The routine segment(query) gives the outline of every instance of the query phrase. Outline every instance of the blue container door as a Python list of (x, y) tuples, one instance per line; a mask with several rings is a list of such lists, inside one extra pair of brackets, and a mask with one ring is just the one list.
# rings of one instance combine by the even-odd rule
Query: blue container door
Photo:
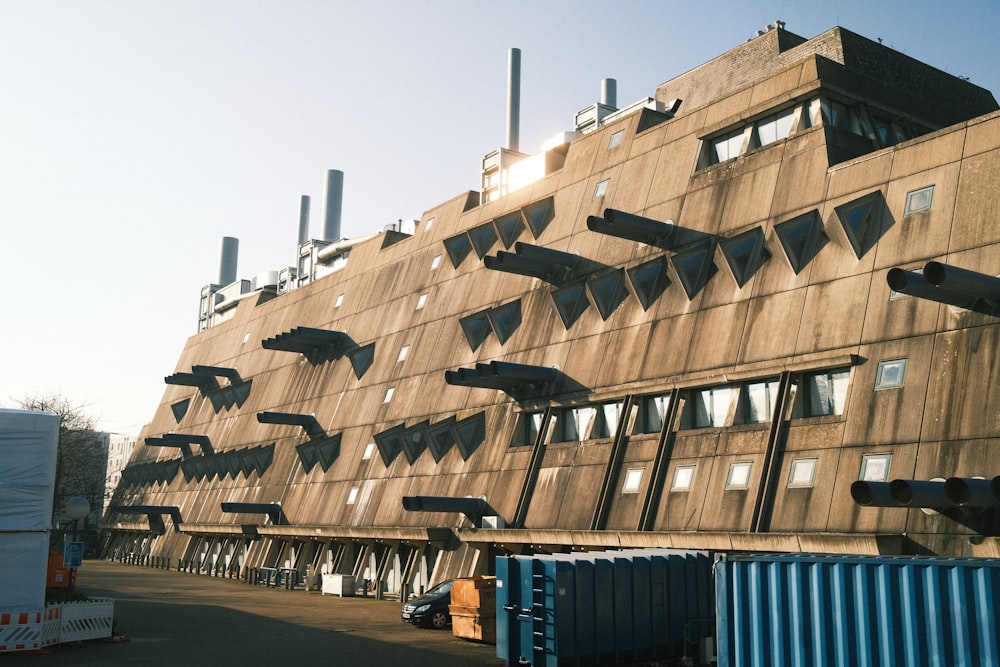
[(633, 589), (633, 633), (636, 658), (646, 658), (651, 656), (653, 652), (653, 643), (651, 573), (651, 566), (649, 558), (637, 555), (632, 559)]
[(614, 558), (614, 603), (616, 658), (620, 660), (630, 660), (635, 659), (635, 643), (633, 635), (633, 582), (632, 561), (631, 557)]
[(594, 561), (595, 568), (596, 626), (595, 640), (597, 647), (598, 663), (605, 663), (613, 661), (615, 657), (615, 629), (614, 594), (614, 563), (606, 558), (599, 558)]
[(497, 558), (496, 564), (497, 578), (497, 657), (506, 661), (507, 666), (515, 666), (532, 660), (533, 649), (532, 596), (532, 559), (525, 557), (510, 556)]
[(594, 662), (597, 654), (597, 605), (603, 603), (595, 596), (595, 566), (592, 561), (580, 560), (576, 562), (575, 577), (575, 641), (580, 662), (586, 664)]
[(509, 593), (514, 592), (513, 579), (511, 573), (512, 567), (516, 569), (516, 565), (511, 557), (496, 557), (495, 566), (497, 579), (496, 588), (496, 655), (508, 665), (513, 664), (508, 660), (512, 652), (511, 642), (517, 631), (516, 615), (512, 613), (513, 607)]

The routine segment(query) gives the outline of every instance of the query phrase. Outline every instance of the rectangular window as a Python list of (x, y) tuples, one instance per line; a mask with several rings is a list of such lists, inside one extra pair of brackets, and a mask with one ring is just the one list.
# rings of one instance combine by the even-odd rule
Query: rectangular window
[(562, 409), (556, 416), (556, 421), (551, 442), (568, 442), (581, 441), (588, 438), (592, 421), (596, 411), (595, 406), (583, 406), (579, 407)]
[(744, 130), (739, 129), (711, 140), (709, 143), (710, 155), (710, 164), (720, 163), (738, 157), (742, 147)]
[(389, 387), (385, 392), (383, 400), (383, 404), (389, 403), (392, 399), (394, 392), (394, 387)]
[(904, 211), (904, 216), (926, 211), (931, 209), (932, 205), (934, 190), (935, 186), (931, 185), (907, 193)]
[(637, 418), (632, 430), (632, 434), (658, 433), (662, 431), (670, 400), (670, 394), (660, 394), (662, 395), (645, 396), (638, 399), (639, 407)]
[(837, 369), (807, 375), (802, 378), (802, 383), (799, 389), (799, 416), (804, 418), (822, 416), (841, 415), (845, 407), (850, 371), (846, 369)]
[(415, 310), (419, 310), (425, 307), (428, 294), (424, 293), (419, 296), (418, 299)]
[(889, 472), (891, 461), (891, 453), (880, 453), (878, 454), (867, 454), (862, 456), (861, 468), (859, 476), (860, 480), (865, 481), (884, 482), (889, 480)]
[(682, 421), (682, 428), (692, 429), (714, 427), (718, 428), (726, 425), (734, 395), (734, 388), (730, 386), (722, 386), (692, 391), (684, 410), (684, 417)]
[(905, 375), (907, 359), (902, 359), (886, 360), (880, 361), (878, 365), (875, 386), (876, 390), (883, 389), (898, 388), (903, 386)]
[(532, 413), (523, 413), (519, 415), (515, 439), (513, 443), (515, 446), (520, 445), (534, 445), (537, 440), (543, 417), (543, 413), (538, 412)]
[(800, 458), (792, 460), (790, 468), (787, 488), (808, 488), (813, 486), (817, 459), (815, 458)]
[(600, 438), (608, 438), (614, 436), (619, 422), (623, 405), (621, 401), (615, 402), (604, 403), (597, 406), (597, 410), (596, 419), (590, 437), (595, 439)]
[(641, 484), (644, 471), (644, 468), (628, 468), (626, 472), (622, 489), (622, 494), (637, 494), (641, 488)]
[(363, 460), (367, 460), (371, 459), (375, 449), (375, 443), (368, 443), (365, 447), (362, 458)]
[(397, 363), (405, 360), (408, 355), (408, 351), (410, 347), (409, 345), (403, 345), (400, 349), (397, 359)]
[(741, 386), (735, 424), (751, 424), (771, 421), (773, 417), (773, 412), (778, 396), (779, 381), (775, 379), (771, 379), (747, 383)]
[(359, 490), (359, 487), (352, 487), (349, 492), (347, 499), (346, 504), (350, 505), (355, 503), (356, 501)]
[(682, 465), (676, 467), (670, 489), (672, 491), (690, 491), (693, 481), (693, 477), (696, 465)]
[(609, 140), (608, 146), (608, 150), (613, 149), (621, 145), (624, 134), (624, 130), (619, 130), (612, 134)]
[(796, 109), (792, 108), (767, 117), (760, 120), (755, 124), (754, 137), (756, 147), (762, 147), (782, 139), (786, 139), (790, 134)]
[(609, 179), (604, 179), (606, 180), (601, 181), (596, 185), (593, 197), (595, 199), (605, 196), (607, 188), (609, 183)]
[(439, 268), (442, 259), (442, 255), (438, 254), (433, 258), (431, 263), (430, 270), (433, 271)]
[(336, 299), (335, 303), (334, 308), (339, 308), (341, 307), (344, 300), (344, 294), (340, 294)]
[(749, 485), (750, 475), (752, 465), (752, 461), (740, 461), (731, 463), (726, 483), (726, 490), (738, 490), (747, 489)]
[(424, 231), (429, 231), (432, 227), (436, 219), (435, 217), (430, 217), (432, 218), (427, 219), (424, 224)]

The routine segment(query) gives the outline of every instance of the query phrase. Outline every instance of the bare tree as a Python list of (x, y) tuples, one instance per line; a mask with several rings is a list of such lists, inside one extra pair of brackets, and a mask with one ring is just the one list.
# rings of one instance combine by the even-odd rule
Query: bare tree
[(49, 412), (59, 416), (60, 422), (53, 510), (56, 518), (60, 517), (63, 508), (69, 497), (80, 496), (86, 498), (94, 511), (102, 507), (105, 490), (107, 455), (101, 434), (95, 431), (94, 419), (84, 413), (83, 406), (74, 406), (65, 397), (54, 395), (29, 397), (16, 401), (19, 407), (25, 410)]

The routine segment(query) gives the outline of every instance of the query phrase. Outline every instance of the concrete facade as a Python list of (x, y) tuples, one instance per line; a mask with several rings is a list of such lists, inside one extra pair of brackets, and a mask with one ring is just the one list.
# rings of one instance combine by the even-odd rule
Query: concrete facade
[[(132, 456), (105, 522), (104, 549), (112, 557), (173, 559), (200, 571), (242, 576), (259, 567), (350, 573), (390, 593), (445, 577), (489, 572), (493, 554), (636, 546), (833, 553), (999, 556), (994, 509), (860, 506), (850, 496), (853, 482), (998, 476), (990, 448), (1000, 445), (1000, 400), (992, 390), (1000, 379), (1000, 320), (994, 315), (894, 293), (886, 283), (889, 269), (918, 270), (932, 260), (993, 276), (1000, 272), (1000, 113), (990, 93), (839, 28), (808, 40), (778, 28), (658, 87), (656, 101), (684, 100), (674, 115), (645, 108), (607, 123), (569, 143), (562, 167), (532, 185), (480, 205), (478, 193), (464, 193), (425, 212), (412, 235), (379, 235), (352, 246), (338, 270), (288, 294), (241, 299), (231, 318), (190, 338), (174, 370), (179, 375), (201, 366), (236, 370), (213, 385), (170, 384)], [(558, 371), (552, 382), (464, 385), (444, 378), (494, 361)], [(572, 268), (536, 262), (541, 278), (485, 268), (499, 251), (528, 256), (518, 242), (580, 256)], [(486, 498), (488, 528), (457, 512), (407, 512), (401, 499), (415, 496)], [(293, 340), (307, 328), (346, 333), (343, 347), (300, 353)], [(662, 233), (604, 233), (617, 211), (659, 222)], [(223, 503), (281, 504), (279, 514), (224, 511)], [(271, 421), (263, 413), (313, 416), (310, 427)], [(194, 436), (187, 451), (168, 442), (175, 435)]]

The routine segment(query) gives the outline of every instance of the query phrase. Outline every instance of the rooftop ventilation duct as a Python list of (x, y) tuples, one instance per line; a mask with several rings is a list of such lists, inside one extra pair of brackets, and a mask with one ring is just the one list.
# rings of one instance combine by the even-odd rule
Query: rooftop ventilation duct
[(506, 149), (513, 151), (519, 151), (520, 86), (521, 74), (521, 52), (519, 48), (512, 48), (509, 50), (508, 67), (507, 104), (506, 113)]
[(227, 236), (222, 238), (220, 254), (218, 278), (217, 284), (223, 286), (228, 285), (236, 281), (238, 257), (238, 250), (239, 242), (237, 238)]
[(328, 170), (326, 181), (324, 227), (323, 240), (334, 242), (341, 240), (341, 226), (344, 173), (339, 170)]

